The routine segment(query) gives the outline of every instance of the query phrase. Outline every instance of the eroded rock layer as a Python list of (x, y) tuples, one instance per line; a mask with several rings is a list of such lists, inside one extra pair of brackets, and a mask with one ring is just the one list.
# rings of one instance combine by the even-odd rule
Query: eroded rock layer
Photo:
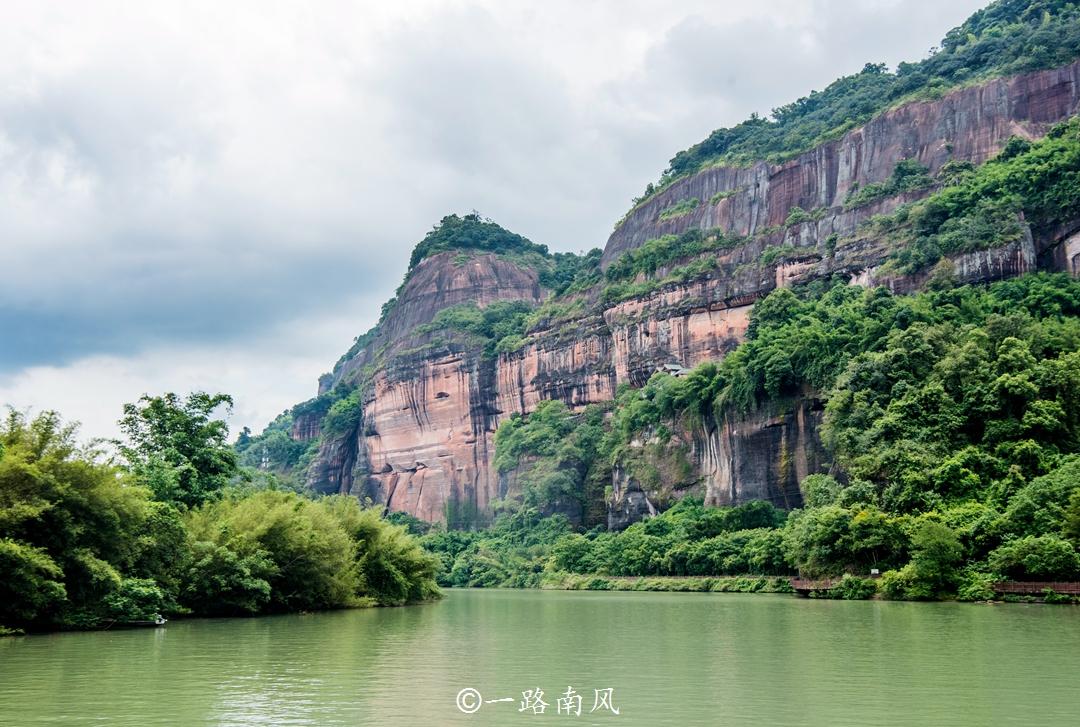
[[(783, 225), (792, 207), (829, 210), (823, 218), (798, 234), (810, 233), (816, 238), (833, 233), (850, 234), (867, 213), (843, 211), (844, 202), (852, 190), (887, 180), (899, 160), (915, 159), (935, 173), (949, 160), (964, 160), (980, 164), (996, 153), (1010, 136), (1039, 138), (1054, 124), (1074, 114), (1080, 99), (1080, 61), (1065, 67), (999, 79), (955, 91), (935, 101), (910, 103), (882, 114), (869, 123), (782, 164), (759, 163), (746, 167), (714, 166), (677, 181), (633, 209), (610, 236), (602, 256), (605, 265), (626, 251), (664, 234), (677, 234), (692, 227), (715, 228), (742, 235), (754, 235), (762, 230)], [(661, 214), (681, 200), (699, 199), (700, 205), (683, 215), (661, 220)]]
[[(721, 358), (744, 339), (754, 302), (774, 289), (839, 275), (856, 284), (885, 285), (901, 293), (919, 286), (926, 275), (903, 277), (880, 270), (891, 251), (889, 241), (856, 234), (861, 223), (931, 191), (909, 191), (851, 210), (843, 205), (852, 189), (888, 179), (898, 161), (912, 157), (935, 173), (950, 159), (981, 163), (997, 152), (1011, 135), (1035, 138), (1077, 110), (1080, 64), (994, 81), (888, 111), (864, 126), (782, 164), (708, 168), (674, 183), (630, 212), (608, 239), (603, 264), (655, 237), (696, 228), (722, 230), (749, 238), (737, 247), (715, 253), (712, 269), (684, 282), (677, 282), (604, 306), (597, 290), (582, 293), (584, 313), (573, 319), (535, 327), (518, 350), (487, 356), (477, 346), (426, 326), (445, 307), (470, 301), (482, 307), (497, 301), (542, 302), (547, 294), (532, 268), (501, 255), (438, 253), (417, 264), (378, 329), (319, 383), (321, 393), (346, 384), (362, 391), (362, 418), (345, 432), (326, 432), (318, 415), (298, 415), (291, 431), (295, 440), (322, 437), (319, 453), (307, 469), (309, 486), (319, 491), (352, 493), (418, 517), (462, 527), (489, 520), (495, 502), (511, 493), (515, 479), (494, 473), (494, 430), (511, 413), (529, 414), (543, 400), (558, 399), (575, 408), (612, 399), (619, 384), (641, 385), (658, 369), (674, 370)], [(691, 491), (718, 505), (763, 498), (788, 508), (800, 504), (798, 480), (828, 465), (817, 434), (822, 406), (810, 394), (781, 410), (715, 422), (676, 435), (693, 476), (657, 484), (636, 482), (617, 467), (608, 504), (610, 527), (623, 527)], [(1044, 267), (1077, 270), (1080, 250), (1074, 230), (1062, 230), (1046, 239), (1033, 239), (1027, 228), (1021, 237), (997, 248), (952, 258), (956, 278), (963, 282), (989, 281)], [(685, 215), (661, 220), (661, 212), (690, 197), (701, 203)], [(764, 251), (775, 246), (790, 246), (779, 262), (762, 263)], [(785, 224), (793, 207), (816, 212), (803, 222)], [(847, 238), (837, 249), (826, 249), (826, 239), (835, 234)]]

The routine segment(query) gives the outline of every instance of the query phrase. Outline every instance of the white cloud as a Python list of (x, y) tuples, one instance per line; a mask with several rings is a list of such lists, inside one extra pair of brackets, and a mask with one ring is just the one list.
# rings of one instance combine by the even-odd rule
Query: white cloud
[(312, 392), (316, 378), (366, 326), (399, 282), (412, 247), (443, 214), (477, 208), (509, 228), (562, 251), (602, 246), (613, 222), (675, 152), (754, 111), (766, 112), (871, 61), (915, 59), (982, 2), (923, 0), (761, 0), (755, 3), (600, 1), (400, 0), (386, 2), (268, 3), (264, 2), (24, 3), (5, 8), (0, 41), (0, 403), (55, 408), (85, 421), (88, 435), (106, 432), (121, 404), (146, 390), (222, 388), (238, 396), (237, 423), (258, 427), (287, 404)]

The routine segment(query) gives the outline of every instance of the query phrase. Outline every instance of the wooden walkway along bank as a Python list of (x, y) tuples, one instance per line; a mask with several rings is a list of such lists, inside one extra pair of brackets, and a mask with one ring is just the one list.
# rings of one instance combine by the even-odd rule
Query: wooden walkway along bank
[(810, 579), (797, 577), (792, 577), (790, 581), (792, 587), (797, 594), (803, 596), (807, 596), (814, 591), (826, 591), (831, 589), (840, 583), (842, 579), (838, 578)]
[(1003, 594), (1030, 595), (1043, 595), (1045, 591), (1049, 589), (1058, 594), (1080, 596), (1080, 582), (1024, 582), (1005, 581), (993, 583), (993, 589), (996, 593)]

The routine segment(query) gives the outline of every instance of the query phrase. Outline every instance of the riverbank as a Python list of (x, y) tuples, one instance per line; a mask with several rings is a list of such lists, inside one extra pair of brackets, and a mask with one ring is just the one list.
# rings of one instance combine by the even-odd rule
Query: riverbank
[[(775, 593), (798, 594), (805, 597), (838, 600), (890, 600), (879, 589), (876, 579), (848, 576), (842, 579), (820, 582), (820, 588), (799, 588), (804, 582), (793, 576), (676, 576), (626, 577), (556, 573), (543, 576), (539, 587), (544, 590), (595, 591), (707, 592), (718, 593)], [(1050, 588), (1024, 588), (1043, 584), (1005, 583), (996, 584), (1001, 588), (984, 598), (964, 599), (969, 602), (1006, 603), (1080, 604), (1080, 596)], [(1079, 584), (1056, 584), (1073, 587)]]

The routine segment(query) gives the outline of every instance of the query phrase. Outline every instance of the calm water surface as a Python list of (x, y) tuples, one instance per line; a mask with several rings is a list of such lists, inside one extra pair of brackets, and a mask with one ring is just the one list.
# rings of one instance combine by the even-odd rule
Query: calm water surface
[[(451, 590), (441, 603), (414, 607), (247, 619), (175, 621), (162, 629), (66, 634), (0, 639), (0, 724), (244, 725), (534, 725), (538, 724), (810, 726), (1080, 724), (1080, 607), (810, 601), (782, 595), (625, 593)], [(454, 702), (460, 689), (474, 688), (486, 699), (511, 698), (515, 701), (484, 704), (475, 714), (462, 714)], [(585, 698), (581, 717), (555, 714), (557, 695), (570, 685)], [(523, 689), (543, 688), (546, 714), (518, 713)], [(600, 710), (590, 715), (597, 689), (610, 688), (619, 716)]]

